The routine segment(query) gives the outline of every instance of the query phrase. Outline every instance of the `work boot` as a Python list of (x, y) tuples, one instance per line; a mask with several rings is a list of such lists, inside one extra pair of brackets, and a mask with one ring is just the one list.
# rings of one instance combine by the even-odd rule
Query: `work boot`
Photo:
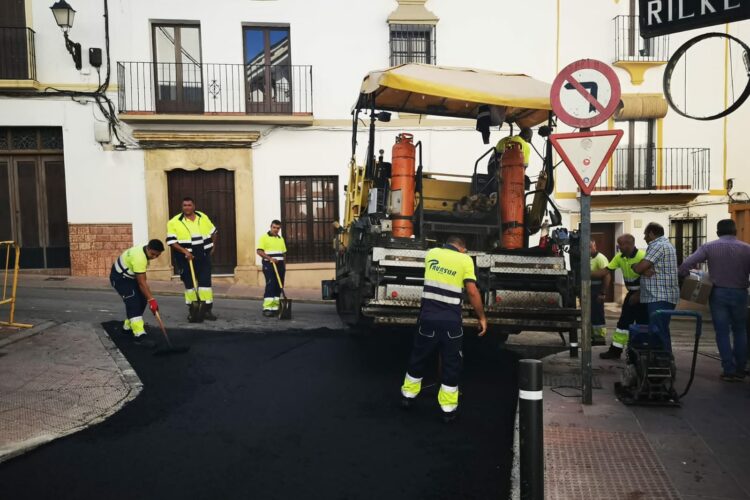
[(406, 410), (410, 409), (413, 401), (413, 398), (408, 398), (404, 396), (401, 396), (400, 403), (400, 405), (401, 409)]
[(274, 315), (274, 311), (268, 310), (263, 310), (262, 314), (263, 314), (264, 317), (273, 317)]
[(148, 334), (144, 333), (134, 337), (134, 341), (137, 346), (146, 348), (151, 349), (156, 347), (156, 342), (150, 338)]
[(592, 346), (602, 346), (606, 345), (606, 338), (604, 337), (598, 336), (594, 336), (592, 339)]
[(602, 353), (598, 356), (602, 359), (620, 359), (623, 349), (612, 345), (609, 348), (609, 350)]
[(213, 304), (212, 303), (209, 303), (205, 304), (205, 310), (204, 319), (207, 320), (212, 321), (216, 321), (217, 317), (212, 313), (212, 308)]
[(191, 323), (194, 322), (194, 317), (193, 319), (191, 304), (187, 304), (188, 312), (187, 320)]

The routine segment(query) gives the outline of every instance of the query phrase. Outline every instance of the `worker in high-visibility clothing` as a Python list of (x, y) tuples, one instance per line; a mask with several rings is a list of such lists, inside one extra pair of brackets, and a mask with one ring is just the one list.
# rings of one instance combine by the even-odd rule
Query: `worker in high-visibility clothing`
[(504, 153), (509, 143), (517, 143), (521, 145), (524, 161), (524, 166), (527, 167), (529, 163), (531, 154), (531, 148), (530, 143), (533, 136), (533, 132), (531, 128), (525, 127), (520, 130), (519, 135), (507, 136), (499, 140), (495, 149), (498, 158)]
[[(284, 239), (280, 234), (281, 224), (280, 220), (273, 220), (270, 227), (269, 231), (260, 236), (257, 249), (257, 254), (262, 258), (262, 268), (266, 283), (263, 302), (263, 315), (267, 317), (271, 317), (279, 313), (281, 288), (283, 285), (285, 277), (285, 258), (287, 250)], [(281, 286), (279, 284), (279, 278), (281, 282)], [(273, 268), (275, 263), (276, 270)]]
[(649, 324), (647, 305), (640, 302), (640, 275), (633, 270), (632, 266), (642, 261), (645, 257), (646, 251), (642, 249), (637, 249), (635, 245), (635, 238), (630, 234), (622, 234), (617, 241), (619, 251), (604, 269), (592, 272), (592, 279), (596, 277), (602, 279), (604, 288), (609, 287), (612, 271), (619, 269), (622, 273), (627, 293), (622, 305), (621, 314), (618, 320), (610, 348), (599, 355), (601, 359), (619, 359), (629, 340), (629, 326), (634, 323), (644, 325)]
[(480, 327), (479, 336), (484, 336), (487, 330), (487, 322), (480, 293), (477, 287), (473, 261), (466, 253), (466, 243), (459, 237), (451, 236), (443, 247), (431, 249), (425, 256), (425, 266), (424, 283), (418, 327), (408, 367), (401, 390), (402, 398), (402, 407), (408, 408), (420, 392), (427, 361), (435, 349), (439, 349), (442, 361), (441, 385), (438, 394), (438, 402), (441, 408), (444, 422), (448, 423), (456, 419), (459, 400), (459, 381), (461, 369), (463, 332), (462, 325), (462, 291), (465, 287), (470, 302), (479, 320)]
[(604, 304), (606, 297), (606, 289), (603, 285), (603, 278), (598, 276), (593, 275), (598, 271), (604, 269), (608, 266), (609, 261), (605, 255), (598, 251), (595, 241), (590, 241), (590, 248), (591, 291), (591, 316), (590, 314), (592, 329), (592, 345), (597, 346), (605, 345), (606, 341), (607, 331)]
[(159, 240), (153, 239), (146, 245), (135, 246), (124, 251), (113, 264), (110, 273), (110, 283), (124, 301), (126, 313), (126, 319), (123, 325), (123, 331), (132, 333), (136, 342), (140, 345), (151, 346), (156, 344), (146, 335), (143, 313), (147, 305), (154, 314), (159, 308), (156, 300), (150, 290), (145, 274), (150, 260), (158, 258), (164, 250), (164, 244)]
[[(218, 234), (217, 229), (206, 214), (195, 210), (195, 201), (189, 197), (185, 197), (182, 201), (182, 212), (169, 220), (167, 228), (167, 243), (173, 251), (175, 262), (185, 287), (185, 300), (188, 307), (188, 321), (192, 321), (190, 304), (197, 300), (205, 302), (206, 306), (204, 318), (208, 320), (217, 320), (212, 311), (213, 301), (213, 295), (211, 279), (211, 258), (215, 251)], [(188, 261), (192, 260), (197, 282), (197, 295), (189, 265)]]

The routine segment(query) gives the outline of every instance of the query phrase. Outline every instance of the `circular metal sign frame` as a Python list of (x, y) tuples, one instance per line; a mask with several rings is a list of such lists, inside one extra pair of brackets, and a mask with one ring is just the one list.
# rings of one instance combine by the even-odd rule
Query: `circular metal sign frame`
[[(584, 59), (573, 62), (562, 69), (553, 82), (550, 91), (550, 96), (553, 112), (562, 122), (572, 127), (583, 129), (596, 126), (608, 120), (615, 112), (620, 104), (621, 88), (619, 80), (613, 69), (604, 62), (592, 59)], [(585, 69), (592, 70), (604, 76), (611, 89), (611, 97), (606, 106), (598, 103), (588, 91), (582, 87), (580, 83), (574, 80), (572, 76), (574, 72)], [(566, 82), (571, 83), (579, 93), (597, 108), (598, 114), (588, 118), (575, 117), (566, 109), (561, 101), (561, 93)]]
[(679, 47), (669, 60), (664, 72), (663, 81), (663, 91), (666, 99), (672, 110), (681, 116), (692, 119), (702, 121), (708, 121), (721, 118), (730, 114), (739, 108), (750, 96), (750, 79), (747, 83), (744, 90), (733, 104), (716, 114), (708, 116), (698, 116), (692, 115), (679, 108), (674, 101), (671, 90), (671, 86), (673, 73), (680, 59), (691, 47), (704, 40), (712, 38), (722, 38), (727, 40), (736, 42), (746, 53), (750, 54), (750, 47), (739, 39), (729, 34), (718, 32), (712, 32), (699, 35), (689, 40)]

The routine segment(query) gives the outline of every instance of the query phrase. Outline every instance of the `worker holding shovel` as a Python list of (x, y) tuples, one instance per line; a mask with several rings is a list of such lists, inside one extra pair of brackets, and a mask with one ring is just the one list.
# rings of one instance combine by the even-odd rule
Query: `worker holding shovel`
[(154, 239), (144, 246), (135, 246), (122, 253), (114, 263), (111, 269), (110, 278), (111, 285), (118, 293), (124, 301), (127, 317), (122, 328), (126, 332), (132, 332), (135, 342), (142, 346), (152, 347), (156, 344), (146, 335), (143, 313), (147, 305), (155, 315), (158, 310), (158, 303), (151, 292), (146, 279), (146, 272), (149, 261), (158, 258), (164, 250), (164, 245), (160, 240)]
[(278, 220), (273, 220), (270, 227), (270, 230), (259, 238), (257, 253), (263, 260), (263, 271), (266, 282), (263, 304), (263, 315), (267, 317), (271, 317), (278, 314), (281, 303), (281, 297), (285, 273), (285, 266), (284, 259), (287, 251), (283, 237), (279, 234), (281, 229), (281, 222)]
[(167, 228), (167, 236), (166, 241), (172, 250), (174, 259), (185, 287), (185, 301), (188, 308), (188, 322), (199, 322), (204, 319), (211, 320), (217, 319), (212, 310), (213, 304), (213, 291), (211, 285), (211, 258), (215, 250), (218, 233), (213, 223), (205, 213), (195, 210), (195, 201), (189, 197), (184, 197), (181, 205), (182, 211), (169, 220)]

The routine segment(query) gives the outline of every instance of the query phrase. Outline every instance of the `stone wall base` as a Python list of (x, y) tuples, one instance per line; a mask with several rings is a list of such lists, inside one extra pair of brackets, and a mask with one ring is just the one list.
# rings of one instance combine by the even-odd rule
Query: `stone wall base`
[(122, 252), (133, 245), (132, 224), (69, 224), (69, 233), (71, 260), (71, 276), (98, 276), (103, 277), (108, 276), (113, 263)]

